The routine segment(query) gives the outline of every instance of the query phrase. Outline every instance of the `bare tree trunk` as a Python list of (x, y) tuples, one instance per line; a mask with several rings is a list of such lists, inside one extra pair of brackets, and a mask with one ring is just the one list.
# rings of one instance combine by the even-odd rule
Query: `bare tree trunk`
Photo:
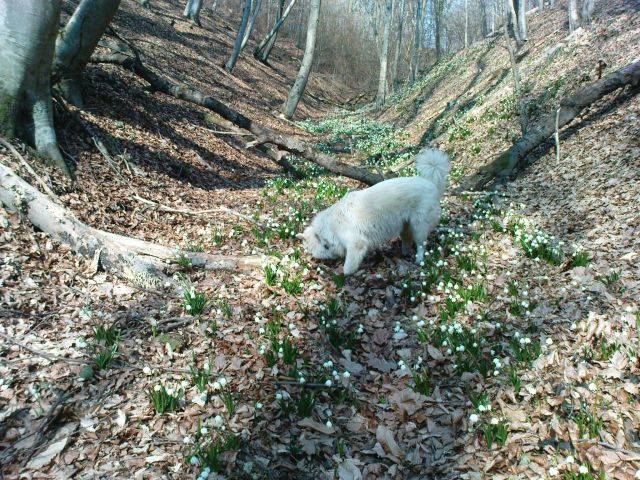
[(519, 121), (522, 135), (526, 135), (528, 123), (525, 106), (520, 87), (520, 80), (519, 71), (513, 47), (512, 47), (510, 38), (508, 34), (507, 25), (505, 21), (504, 26), (504, 33), (506, 45), (509, 55), (511, 65), (514, 84), (514, 93), (519, 115)]
[(254, 57), (258, 58), (261, 62), (266, 62), (276, 40), (278, 30), (284, 23), (296, 2), (296, 0), (291, 0), (286, 10), (282, 14), (281, 10), (285, 0), (280, 0), (279, 11), (279, 17), (271, 30), (254, 50)]
[(480, 0), (481, 21), (481, 25), (482, 33), (483, 38), (487, 37), (489, 33), (489, 20), (487, 12), (487, 3), (486, 5), (487, 0)]
[[(107, 232), (90, 227), (79, 220), (69, 211), (54, 202), (18, 176), (9, 168), (0, 163), (0, 202), (12, 211), (20, 211), (34, 226), (61, 242), (68, 245), (77, 253), (83, 256), (96, 259), (104, 269), (120, 276), (141, 287), (150, 287), (161, 286), (161, 282), (168, 279), (163, 272), (169, 263), (176, 263), (177, 259), (175, 252), (170, 248), (133, 238)], [(236, 257), (184, 252), (183, 254), (190, 260), (193, 266), (211, 270), (215, 269), (242, 270), (260, 268), (261, 260), (256, 257)]]
[(523, 42), (526, 41), (527, 37), (526, 11), (526, 0), (514, 0), (515, 4), (514, 6), (515, 8), (517, 19), (518, 29), (521, 38)]
[(591, 23), (593, 11), (595, 6), (595, 0), (582, 0), (581, 17), (581, 24), (586, 25)]
[(242, 9), (242, 18), (240, 21), (240, 25), (238, 28), (238, 33), (236, 36), (236, 40), (233, 46), (233, 50), (231, 51), (231, 55), (223, 67), (228, 71), (226, 72), (231, 72), (236, 65), (236, 63), (240, 54), (240, 47), (242, 43), (242, 37), (244, 36), (244, 32), (247, 27), (247, 23), (249, 20), (249, 12), (251, 9), (251, 0), (244, 0), (244, 6)]
[(422, 27), (423, 23), (422, 0), (415, 0), (415, 4), (414, 8), (415, 12), (415, 26), (413, 48), (411, 59), (410, 80), (410, 84), (414, 84), (417, 78), (418, 60), (422, 43)]
[(195, 24), (201, 26), (199, 17), (202, 6), (203, 0), (188, 0), (183, 13), (183, 16), (187, 18)]
[(569, 0), (568, 3), (569, 30), (572, 34), (580, 25), (580, 21), (577, 4), (577, 0)]
[(469, 44), (468, 36), (469, 30), (468, 6), (468, 0), (465, 0), (464, 6), (466, 7), (464, 8), (465, 14), (465, 21), (464, 42), (464, 48), (467, 48)]
[(317, 28), (321, 4), (321, 0), (311, 0), (311, 9), (309, 15), (307, 30), (307, 35), (305, 49), (300, 69), (296, 79), (287, 99), (282, 108), (282, 112), (286, 118), (291, 118), (296, 110), (298, 103), (307, 83), (314, 57), (315, 52)]
[(379, 65), (380, 63), (379, 73), (378, 88), (375, 100), (376, 107), (380, 108), (386, 102), (387, 88), (388, 49), (389, 45), (390, 28), (391, 20), (391, 14), (393, 6), (393, 0), (385, 0), (385, 5), (382, 43), (379, 50)]
[(519, 29), (518, 23), (518, 19), (514, 5), (514, 0), (505, 0), (506, 10), (506, 15), (509, 22), (509, 26), (513, 29), (514, 36), (516, 41), (517, 47), (520, 48), (524, 45), (524, 40)]
[(469, 189), (478, 190), (484, 188), (495, 179), (502, 181), (522, 167), (526, 156), (548, 138), (554, 134), (556, 128), (561, 128), (569, 123), (580, 114), (580, 112), (604, 96), (628, 85), (637, 89), (640, 85), (640, 61), (637, 61), (607, 75), (600, 80), (579, 89), (570, 97), (560, 101), (560, 113), (554, 111), (544, 116), (528, 133), (490, 164), (480, 169), (477, 174), (462, 184), (461, 190)]
[(65, 98), (71, 103), (79, 108), (83, 108), (83, 99), (81, 87), (81, 77), (84, 69), (104, 32), (111, 21), (120, 4), (120, 0), (82, 0), (72, 15), (64, 29), (60, 31), (57, 39), (53, 63), (53, 82), (58, 82), (58, 87)]
[(400, 0), (399, 11), (397, 14), (397, 22), (396, 41), (396, 45), (394, 55), (391, 78), (392, 78), (392, 86), (394, 93), (398, 90), (400, 85), (400, 81), (398, 73), (399, 61), (401, 50), (403, 34), (403, 29), (405, 5), (405, 0)]
[(433, 0), (434, 6), (435, 35), (436, 62), (442, 58), (442, 34), (444, 18), (444, 14), (445, 0)]
[(249, 22), (246, 29), (241, 45), (241, 51), (244, 49), (250, 37), (254, 27), (259, 11), (261, 7), (261, 0), (254, 0), (252, 3), (252, 11)]
[(60, 152), (54, 128), (51, 98), (51, 69), (60, 11), (60, 0), (50, 0), (45, 2), (37, 0), (22, 0), (18, 9), (12, 0), (0, 0), (0, 10), (2, 17), (0, 24), (0, 68), (0, 133), (10, 137), (18, 136), (26, 140), (65, 174), (70, 177), (71, 173)]

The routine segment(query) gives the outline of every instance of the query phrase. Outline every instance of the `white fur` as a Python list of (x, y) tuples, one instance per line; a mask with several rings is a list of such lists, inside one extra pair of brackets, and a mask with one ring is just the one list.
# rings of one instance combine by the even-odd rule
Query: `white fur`
[(374, 247), (397, 236), (401, 236), (403, 253), (408, 255), (412, 242), (417, 246), (416, 263), (420, 263), (424, 255), (424, 243), (432, 230), (438, 224), (440, 217), (440, 200), (446, 187), (446, 179), (449, 167), (449, 158), (445, 153), (435, 149), (423, 149), (416, 157), (416, 166), (420, 176), (389, 179), (364, 190), (348, 193), (337, 203), (317, 215), (309, 227), (301, 234), (306, 249), (315, 257), (321, 259), (346, 257), (344, 267), (344, 274), (351, 274), (357, 271), (366, 253)]

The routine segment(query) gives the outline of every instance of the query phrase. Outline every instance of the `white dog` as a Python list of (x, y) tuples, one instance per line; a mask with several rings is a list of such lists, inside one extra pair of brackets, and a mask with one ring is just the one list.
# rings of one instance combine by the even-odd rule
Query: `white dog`
[(357, 271), (366, 253), (374, 247), (399, 235), (402, 240), (402, 253), (408, 255), (412, 242), (417, 246), (416, 263), (420, 263), (424, 255), (424, 244), (429, 234), (439, 222), (441, 209), (440, 200), (445, 190), (450, 158), (445, 153), (436, 149), (423, 149), (416, 157), (416, 166), (420, 176), (389, 179), (364, 190), (347, 193), (338, 203), (319, 213), (301, 235), (306, 249), (316, 258), (323, 259), (346, 257), (343, 271), (347, 276)]

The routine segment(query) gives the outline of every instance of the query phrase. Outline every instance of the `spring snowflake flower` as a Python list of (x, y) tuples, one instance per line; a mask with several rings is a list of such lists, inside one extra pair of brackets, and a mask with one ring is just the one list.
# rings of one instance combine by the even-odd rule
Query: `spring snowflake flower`
[(325, 381), (325, 385), (328, 387), (331, 387), (333, 383), (330, 379), (328, 379)]
[(589, 471), (588, 467), (584, 465), (580, 465), (579, 470), (578, 470), (580, 474), (587, 474)]
[(640, 469), (636, 470), (634, 477), (637, 479), (640, 479)]
[(193, 465), (197, 465), (199, 462), (197, 457), (196, 456), (192, 456), (190, 459), (190, 463)]
[(283, 397), (282, 393), (281, 392), (277, 392), (276, 394), (276, 398), (277, 400), (281, 400)]
[(207, 427), (203, 427), (200, 429), (200, 433), (203, 435), (206, 435), (208, 433), (208, 429)]
[(227, 385), (227, 379), (225, 377), (221, 377), (219, 381), (221, 386), (223, 387)]
[(597, 388), (596, 384), (592, 382), (588, 385), (588, 389), (593, 392), (594, 392), (598, 389)]
[(157, 384), (154, 388), (154, 391), (158, 392), (159, 391), (162, 389), (162, 386), (158, 384), (158, 386)]
[(300, 377), (299, 379), (299, 383), (304, 384), (306, 380), (305, 379), (304, 377)]
[(143, 369), (143, 373), (146, 375), (151, 375), (152, 372), (150, 367), (149, 366), (145, 366)]
[(552, 476), (557, 476), (559, 473), (558, 469), (555, 467), (551, 467), (549, 470), (549, 475)]
[(479, 416), (476, 414), (474, 413), (469, 416), (469, 423), (472, 425), (478, 422), (479, 420)]
[(262, 408), (263, 404), (261, 402), (257, 402), (255, 405), (255, 408), (259, 410), (260, 409)]
[(223, 419), (220, 415), (216, 415), (214, 419), (214, 421), (217, 426), (221, 426), (223, 423)]
[(494, 417), (490, 420), (491, 425), (498, 425), (499, 421), (498, 418)]
[(570, 464), (574, 463), (575, 460), (573, 456), (571, 455), (570, 455), (565, 458), (566, 463)]
[(189, 436), (185, 436), (183, 439), (183, 444), (188, 444), (192, 443), (192, 439)]
[(346, 379), (350, 378), (350, 373), (347, 371), (346, 370), (343, 374), (343, 377)]
[(221, 387), (221, 385), (219, 381), (215, 381), (212, 386), (213, 386), (214, 391), (215, 390), (219, 390)]
[(479, 403), (478, 408), (477, 406), (479, 412), (485, 412), (487, 410), (485, 406), (486, 405), (480, 404)]
[(329, 428), (333, 427), (332, 426), (332, 422), (329, 420), (327, 420), (326, 425)]
[(185, 308), (187, 311), (191, 311), (191, 307), (192, 309), (191, 305), (187, 304), (185, 307)]

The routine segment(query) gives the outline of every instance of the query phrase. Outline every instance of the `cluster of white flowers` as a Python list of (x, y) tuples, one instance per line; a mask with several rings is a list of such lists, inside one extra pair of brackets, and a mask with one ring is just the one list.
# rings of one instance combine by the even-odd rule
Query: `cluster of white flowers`
[(225, 377), (221, 377), (212, 383), (210, 383), (210, 384), (214, 391), (218, 391), (226, 386), (228, 382), (226, 378)]

